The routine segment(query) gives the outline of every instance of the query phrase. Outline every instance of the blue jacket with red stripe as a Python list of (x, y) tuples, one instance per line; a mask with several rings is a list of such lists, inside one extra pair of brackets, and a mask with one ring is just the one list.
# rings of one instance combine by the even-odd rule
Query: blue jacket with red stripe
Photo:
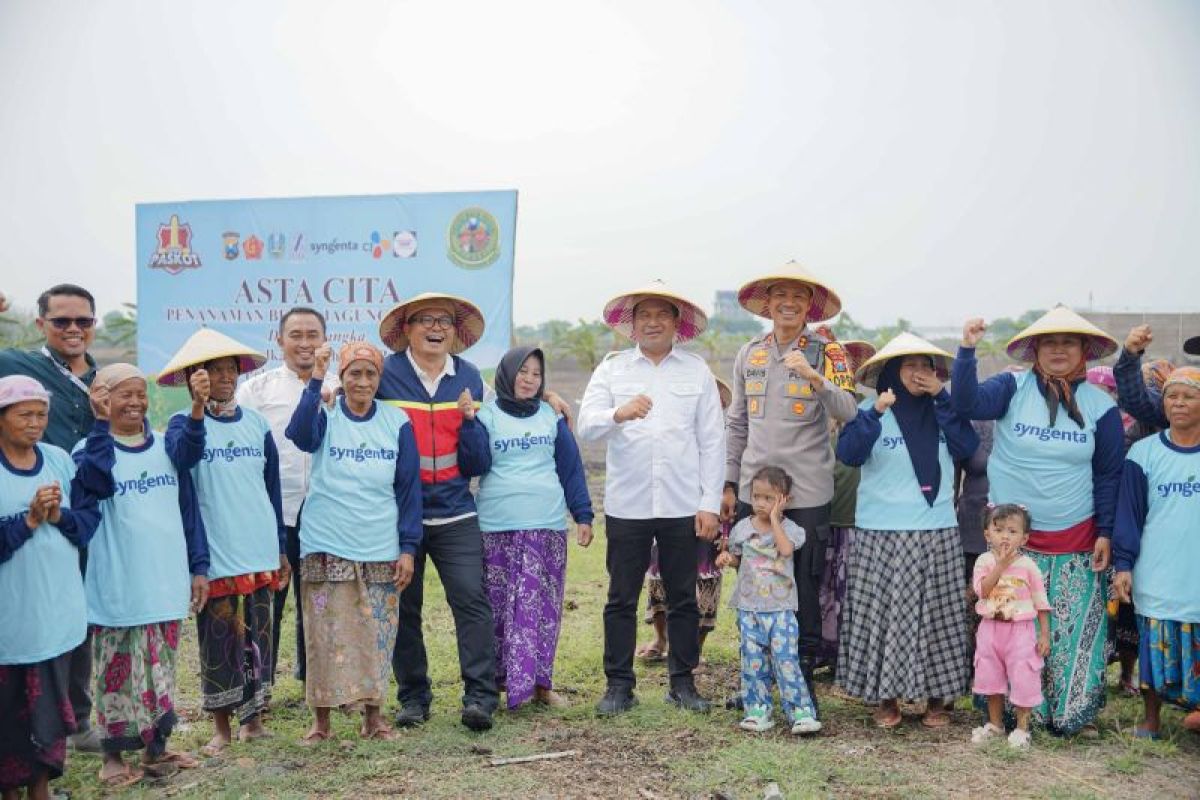
[(424, 519), (443, 519), (476, 512), (476, 505), (469, 488), (470, 478), (484, 475), (491, 467), (491, 456), (487, 430), (477, 419), (465, 420), (459, 410), (457, 401), (463, 390), (468, 389), (477, 406), (482, 402), (483, 385), (479, 370), (471, 363), (451, 354), (456, 374), (441, 377), (434, 396), (430, 396), (405, 353), (390, 354), (385, 360), (377, 398), (403, 410), (408, 414), (416, 440), (419, 455)]

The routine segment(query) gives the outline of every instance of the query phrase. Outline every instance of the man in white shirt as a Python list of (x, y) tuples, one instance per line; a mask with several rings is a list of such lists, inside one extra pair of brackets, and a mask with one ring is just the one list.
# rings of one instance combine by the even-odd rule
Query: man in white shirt
[[(300, 512), (308, 487), (312, 456), (300, 450), (284, 435), (284, 431), (312, 374), (315, 363), (315, 352), (326, 340), (325, 319), (316, 309), (295, 306), (281, 317), (277, 342), (283, 354), (285, 364), (250, 377), (241, 383), (236, 394), (237, 402), (262, 414), (267, 418), (278, 450), (283, 514), (287, 537), (287, 556), (294, 569), (291, 583), (295, 599), (296, 679), (305, 681), (305, 654), (303, 619), (300, 600), (299, 537)], [(274, 603), (273, 653), (277, 664), (282, 618), (288, 592), (286, 588), (276, 593)], [(339, 385), (333, 370), (329, 370), (323, 393), (331, 397)], [(271, 664), (271, 675), (275, 674), (275, 664)]]
[(639, 601), (652, 543), (657, 540), (660, 570), (666, 590), (670, 686), (666, 701), (689, 710), (708, 711), (709, 703), (697, 693), (692, 675), (699, 659), (698, 634), (699, 615), (695, 597), (697, 538), (711, 542), (717, 535), (724, 466), (724, 427), (717, 385), (704, 359), (674, 346), (699, 334), (707, 324), (704, 313), (657, 281), (645, 289), (615, 298), (604, 309), (604, 319), (611, 327), (637, 341), (634, 348), (612, 354), (594, 370), (579, 411), (578, 435), (585, 440), (607, 440), (605, 515), (607, 543), (606, 560), (610, 581), (604, 616), (606, 693), (598, 706), (599, 714), (619, 714), (635, 705), (633, 664)]

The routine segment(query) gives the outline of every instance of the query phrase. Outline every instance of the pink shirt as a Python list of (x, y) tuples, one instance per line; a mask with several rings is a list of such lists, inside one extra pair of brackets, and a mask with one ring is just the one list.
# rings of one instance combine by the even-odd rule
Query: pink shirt
[(1006, 568), (987, 599), (982, 597), (982, 583), (996, 565), (996, 556), (990, 551), (979, 556), (975, 564), (972, 581), (973, 589), (980, 598), (976, 604), (976, 611), (982, 618), (1009, 621), (1023, 621), (1036, 619), (1038, 611), (1049, 611), (1050, 609), (1042, 574), (1034, 561), (1024, 554)]

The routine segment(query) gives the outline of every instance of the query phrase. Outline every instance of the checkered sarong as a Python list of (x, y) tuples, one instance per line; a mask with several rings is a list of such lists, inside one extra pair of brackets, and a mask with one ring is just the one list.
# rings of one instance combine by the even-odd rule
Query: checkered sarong
[(953, 699), (967, 690), (966, 621), (962, 612), (965, 588), (962, 550), (957, 527), (932, 530), (885, 531), (856, 529), (848, 561), (847, 592), (841, 624), (836, 683), (849, 694), (870, 703), (885, 699), (920, 700), (931, 698)]

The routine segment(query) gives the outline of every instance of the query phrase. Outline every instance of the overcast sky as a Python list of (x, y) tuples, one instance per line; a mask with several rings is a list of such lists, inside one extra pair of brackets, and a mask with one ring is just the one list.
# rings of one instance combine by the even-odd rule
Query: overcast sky
[(103, 311), (135, 298), (134, 203), (172, 200), (517, 188), (520, 193), (516, 251), (515, 322), (598, 316), (604, 298), (658, 276), (707, 306), (717, 288), (731, 288), (794, 257), (834, 285), (855, 318), (876, 325), (902, 316), (932, 325), (1015, 313), (1061, 301), (1080, 307), (1195, 310), (1200, 291), (1200, 2), (702, 2), (216, 2), (0, 0), (0, 287), (21, 306), (52, 282), (71, 280), (91, 287)]

